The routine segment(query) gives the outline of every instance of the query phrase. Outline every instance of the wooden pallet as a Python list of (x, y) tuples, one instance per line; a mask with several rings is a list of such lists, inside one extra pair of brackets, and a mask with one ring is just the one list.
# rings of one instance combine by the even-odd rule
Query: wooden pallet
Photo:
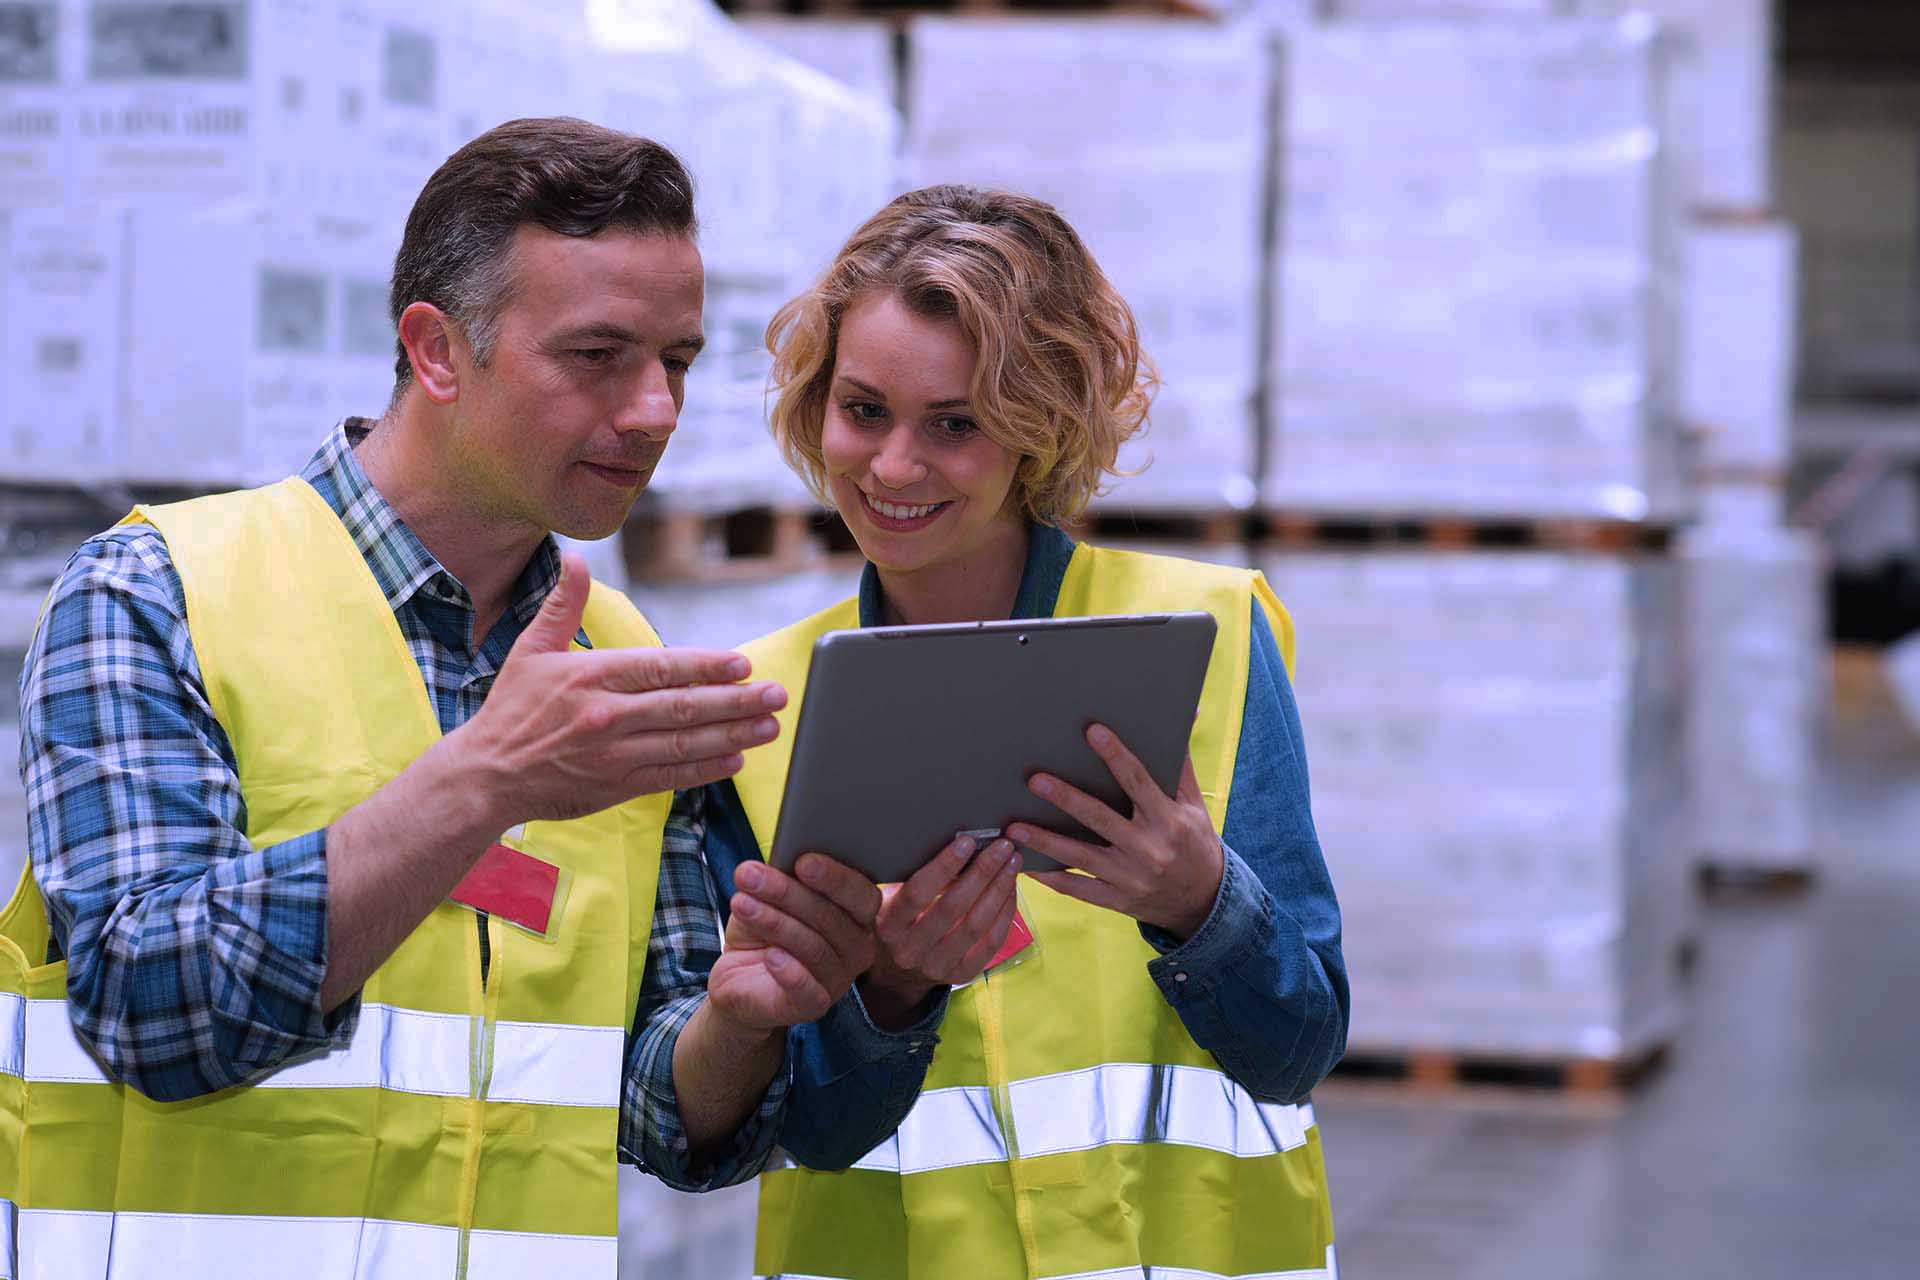
[(721, 8), (735, 14), (783, 14), (814, 17), (899, 17), (919, 13), (1000, 16), (1019, 14), (1082, 15), (1087, 14), (1191, 18), (1219, 20), (1222, 10), (1201, 0), (998, 0), (721, 0)]
[(1198, 544), (1216, 546), (1242, 544), (1248, 540), (1250, 528), (1248, 515), (1236, 511), (1172, 512), (1112, 510), (1093, 510), (1062, 524), (1063, 530), (1077, 540), (1099, 543), (1137, 541)]
[(1636, 551), (1665, 552), (1673, 545), (1671, 528), (1622, 520), (1562, 518), (1534, 519), (1469, 516), (1407, 516), (1269, 512), (1253, 520), (1253, 537), (1269, 545), (1310, 549), (1372, 548), (1393, 547), (1444, 550), (1493, 549), (1528, 549), (1616, 554)]
[(725, 512), (642, 509), (630, 517), (622, 533), (629, 574), (637, 581), (736, 581), (822, 567), (855, 547), (838, 515), (817, 509), (755, 507)]
[(1709, 861), (1700, 866), (1698, 875), (1701, 891), (1718, 896), (1730, 896), (1780, 898), (1801, 896), (1811, 891), (1817, 882), (1816, 871), (1810, 867), (1764, 867)]
[(1622, 1059), (1580, 1058), (1563, 1059), (1462, 1054), (1446, 1051), (1377, 1052), (1362, 1050), (1349, 1052), (1334, 1069), (1330, 1080), (1413, 1089), (1499, 1088), (1584, 1096), (1612, 1095), (1640, 1086), (1666, 1062), (1668, 1047), (1660, 1044), (1640, 1054)]

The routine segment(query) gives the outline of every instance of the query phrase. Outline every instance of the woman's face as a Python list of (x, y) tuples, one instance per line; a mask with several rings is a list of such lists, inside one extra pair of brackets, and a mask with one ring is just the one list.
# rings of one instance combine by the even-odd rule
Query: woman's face
[(865, 556), (882, 571), (909, 573), (957, 563), (986, 547), (1020, 518), (1008, 502), (1020, 456), (985, 436), (968, 404), (976, 354), (956, 320), (921, 316), (908, 310), (893, 293), (859, 297), (843, 314), (822, 433), (825, 468), (834, 502)]

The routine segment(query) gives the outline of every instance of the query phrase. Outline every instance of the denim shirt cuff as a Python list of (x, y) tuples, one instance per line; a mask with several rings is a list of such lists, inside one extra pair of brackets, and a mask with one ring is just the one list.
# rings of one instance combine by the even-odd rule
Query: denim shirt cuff
[(1150, 975), (1171, 1005), (1207, 993), (1227, 977), (1240, 957), (1258, 944), (1271, 914), (1271, 899), (1264, 886), (1240, 856), (1222, 842), (1223, 874), (1212, 908), (1198, 930), (1184, 943), (1163, 928), (1142, 923), (1139, 928), (1143, 938), (1161, 954), (1147, 966)]
[(887, 1064), (901, 1066), (912, 1060), (924, 1070), (939, 1042), (938, 1030), (945, 1016), (951, 989), (937, 987), (929, 1013), (910, 1026), (894, 1032), (878, 1027), (867, 1009), (855, 985), (817, 1023), (821, 1040), (826, 1048), (834, 1078), (864, 1066)]

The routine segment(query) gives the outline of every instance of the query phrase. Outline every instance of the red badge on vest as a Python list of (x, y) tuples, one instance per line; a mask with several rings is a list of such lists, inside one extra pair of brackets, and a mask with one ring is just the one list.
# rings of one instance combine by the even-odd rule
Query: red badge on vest
[(452, 901), (498, 917), (536, 935), (546, 936), (553, 922), (560, 881), (560, 867), (497, 842), (489, 847), (450, 894)]
[(1034, 935), (1016, 908), (1004, 943), (987, 965), (988, 970), (996, 968), (1023, 952), (1034, 941)]

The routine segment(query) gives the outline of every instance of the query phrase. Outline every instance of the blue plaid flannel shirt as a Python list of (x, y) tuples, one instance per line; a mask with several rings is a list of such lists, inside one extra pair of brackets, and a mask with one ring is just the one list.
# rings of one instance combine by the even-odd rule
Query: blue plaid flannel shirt
[[(68, 959), (70, 1008), (77, 1030), (115, 1077), (160, 1100), (194, 1097), (239, 1083), (352, 1034), (358, 1000), (323, 1016), (318, 996), (325, 965), (327, 890), (324, 828), (263, 849), (250, 846), (233, 750), (209, 705), (188, 629), (181, 585), (163, 539), (149, 526), (121, 526), (87, 541), (70, 560), (54, 588), (21, 677), (20, 766), (29, 804), (29, 857), (51, 918), (54, 956)], [(745, 1180), (764, 1166), (778, 1133), (790, 1083), (784, 1070), (729, 1147), (704, 1167), (693, 1167), (676, 1105), (672, 1068), (674, 1042), (706, 992), (706, 974), (720, 953), (717, 894), (702, 857), (702, 800), (698, 792), (678, 796), (667, 827), (645, 974), (627, 1044), (618, 1154), (683, 1190), (699, 1190)], [(559, 577), (558, 550), (549, 538), (530, 561), (499, 624), (474, 648), (472, 602), (371, 484), (352, 451), (371, 424), (350, 418), (336, 427), (302, 472), (343, 521), (387, 597), (447, 733), (476, 714), (512, 644)]]

